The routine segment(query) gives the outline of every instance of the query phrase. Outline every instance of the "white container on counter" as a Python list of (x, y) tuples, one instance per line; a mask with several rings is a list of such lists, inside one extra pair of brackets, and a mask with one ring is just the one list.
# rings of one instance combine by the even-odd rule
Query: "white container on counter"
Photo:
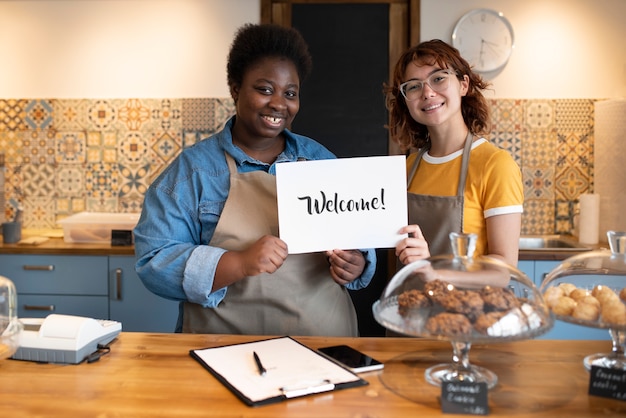
[(138, 222), (140, 213), (116, 213), (94, 212), (81, 212), (59, 221), (63, 228), (64, 241), (70, 243), (98, 243), (111, 242), (112, 230), (119, 230), (132, 231)]
[(580, 211), (579, 226), (579, 242), (587, 244), (597, 244), (599, 240), (600, 198), (599, 194), (592, 194), (586, 193), (579, 196)]

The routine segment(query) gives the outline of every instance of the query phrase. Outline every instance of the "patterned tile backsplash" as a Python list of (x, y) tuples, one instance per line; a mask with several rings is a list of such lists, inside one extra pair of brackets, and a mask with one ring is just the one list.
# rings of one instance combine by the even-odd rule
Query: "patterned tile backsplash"
[[(5, 189), (6, 201), (12, 198), (22, 203), (24, 210), (24, 227), (36, 229), (59, 228), (58, 221), (80, 211), (114, 212), (140, 212), (145, 191), (151, 182), (181, 150), (218, 130), (235, 110), (231, 98), (202, 98), (195, 99), (0, 99), (0, 152), (5, 154), (6, 174)], [(572, 233), (574, 216), (579, 194), (593, 192), (594, 99), (545, 100), (493, 99), (489, 101), (492, 110), (493, 128), (489, 139), (510, 152), (520, 166), (523, 174), (525, 199), (521, 233), (530, 234)], [(13, 216), (13, 207), (9, 204), (5, 209), (7, 218)]]

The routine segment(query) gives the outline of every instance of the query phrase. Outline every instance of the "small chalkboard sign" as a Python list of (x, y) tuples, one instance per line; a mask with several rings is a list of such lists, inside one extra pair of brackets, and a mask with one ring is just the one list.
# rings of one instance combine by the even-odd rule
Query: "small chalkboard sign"
[(441, 387), (441, 404), (443, 413), (478, 415), (489, 415), (488, 400), (488, 388), (485, 382), (474, 383), (468, 382), (447, 382), (443, 381)]
[(592, 365), (590, 373), (589, 389), (588, 393), (592, 395), (626, 401), (626, 371), (617, 369), (607, 368)]

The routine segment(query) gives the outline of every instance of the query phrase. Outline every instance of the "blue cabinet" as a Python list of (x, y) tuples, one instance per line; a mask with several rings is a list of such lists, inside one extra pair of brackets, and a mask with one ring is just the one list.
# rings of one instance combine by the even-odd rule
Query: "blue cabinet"
[(107, 318), (109, 313), (108, 300), (108, 291), (106, 279), (107, 256), (26, 255), (0, 255), (0, 275), (7, 277), (14, 283), (18, 294), (18, 317), (32, 317), (41, 318), (53, 313), (77, 315), (98, 318)]
[(526, 275), (528, 276), (528, 278), (536, 284), (534, 280), (534, 271), (535, 261), (529, 260), (520, 260), (518, 263), (518, 269)]
[[(611, 340), (610, 336), (607, 330), (603, 329), (598, 329), (571, 324), (557, 319), (553, 328), (548, 332), (537, 339), (560, 340)], [(518, 269), (527, 275), (534, 283), (539, 288), (540, 288), (547, 274), (561, 263), (561, 261), (531, 260), (522, 260), (518, 262)], [(607, 351), (610, 351), (611, 347), (607, 346)]]
[(178, 303), (158, 296), (147, 290), (135, 272), (134, 266), (136, 258), (129, 256), (109, 256), (109, 276), (110, 294), (109, 303), (111, 319), (122, 322), (123, 331), (160, 332), (174, 332), (178, 315)]
[(178, 303), (160, 297), (148, 291), (135, 273), (134, 266), (135, 258), (131, 256), (108, 256), (104, 255), (92, 256), (68, 255), (17, 255), (1, 254), (0, 259), (0, 275), (7, 277), (15, 284), (18, 295), (18, 318), (41, 318), (53, 313), (90, 317), (100, 319), (111, 319), (121, 322), (123, 331), (162, 332), (174, 332), (178, 314)]

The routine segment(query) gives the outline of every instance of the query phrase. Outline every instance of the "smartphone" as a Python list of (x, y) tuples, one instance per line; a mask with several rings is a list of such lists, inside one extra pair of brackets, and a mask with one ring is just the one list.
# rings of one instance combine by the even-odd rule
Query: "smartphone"
[(347, 345), (336, 345), (327, 347), (319, 348), (318, 351), (341, 364), (356, 373), (366, 372), (375, 370), (379, 370), (383, 368), (384, 364), (373, 358)]

